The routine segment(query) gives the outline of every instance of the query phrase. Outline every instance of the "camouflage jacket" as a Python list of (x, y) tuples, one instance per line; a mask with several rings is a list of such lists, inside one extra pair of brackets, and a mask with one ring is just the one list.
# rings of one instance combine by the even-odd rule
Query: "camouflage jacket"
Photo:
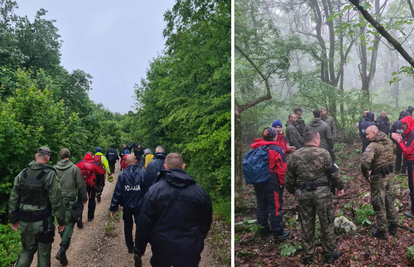
[(294, 125), (297, 129), (298, 130), (301, 137), (303, 137), (305, 132), (305, 125), (306, 125), (303, 119), (301, 118), (303, 117), (299, 117), (298, 116), (297, 121)]
[(306, 191), (306, 189), (297, 189), (297, 186), (307, 182), (322, 183), (329, 182), (337, 189), (342, 190), (344, 186), (344, 182), (339, 176), (339, 171), (336, 165), (333, 165), (331, 157), (328, 151), (322, 148), (311, 146), (306, 146), (298, 150), (293, 153), (288, 161), (285, 179), (285, 185), (288, 192), (292, 194), (295, 193), (298, 200), (319, 198), (325, 197), (331, 194), (329, 186), (318, 187), (316, 191)]
[(330, 126), (332, 134), (334, 141), (337, 141), (337, 139), (336, 126), (334, 121), (333, 118), (327, 115), (328, 116), (322, 117), (320, 118), (324, 121)]
[(369, 170), (377, 170), (382, 167), (393, 166), (394, 164), (394, 153), (396, 149), (396, 145), (389, 139), (388, 139), (386, 134), (380, 131), (373, 137), (373, 138), (370, 142), (365, 151), (361, 157), (361, 170), (363, 175), (367, 180), (369, 177)]

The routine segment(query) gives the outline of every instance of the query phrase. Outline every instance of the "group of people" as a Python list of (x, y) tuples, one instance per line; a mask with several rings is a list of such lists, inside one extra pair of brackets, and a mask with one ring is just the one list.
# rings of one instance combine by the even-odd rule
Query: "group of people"
[[(268, 151), (268, 163), (270, 176), (266, 183), (254, 184), (257, 203), (257, 223), (260, 227), (260, 234), (262, 238), (266, 238), (271, 234), (275, 240), (282, 240), (288, 238), (290, 233), (284, 229), (282, 211), (284, 187), (298, 202), (299, 221), (301, 222), (302, 242), (301, 261), (305, 264), (312, 262), (315, 251), (315, 218), (317, 213), (321, 225), (322, 245), (327, 263), (333, 263), (342, 255), (337, 246), (334, 230), (335, 211), (332, 198), (335, 193), (341, 197), (344, 193), (344, 182), (339, 174), (339, 169), (335, 162), (334, 143), (337, 139), (336, 127), (332, 118), (328, 116), (326, 108), (313, 111), (314, 119), (306, 125), (301, 116), (303, 111), (297, 107), (289, 116), (286, 125), (286, 137), (282, 129), (282, 124), (280, 120), (275, 120), (270, 127), (265, 128), (262, 133), (262, 138), (256, 138), (251, 146), (253, 150), (262, 147), (266, 147)], [(396, 209), (394, 205), (395, 194), (394, 185), (394, 175), (401, 167), (401, 158), (398, 153), (402, 154), (407, 167), (411, 201), (411, 211), (403, 213), (407, 216), (414, 217), (414, 183), (413, 176), (414, 154), (414, 121), (412, 114), (414, 108), (410, 107), (407, 111), (402, 112), (399, 120), (395, 122), (390, 131), (390, 123), (384, 110), (374, 123), (374, 114), (366, 111), (359, 127), (363, 144), (363, 153), (361, 157), (361, 173), (370, 185), (371, 193), (371, 203), (375, 212), (377, 227), (372, 231), (372, 235), (379, 239), (387, 239), (387, 230), (390, 235), (396, 235), (398, 226)], [(394, 169), (394, 158), (397, 152), (397, 160)]]
[(142, 148), (140, 143), (134, 143), (132, 146), (129, 142), (128, 145), (124, 144), (122, 148), (120, 150), (120, 154), (119, 156), (121, 160), (121, 169), (125, 169), (126, 167), (126, 163), (122, 164), (122, 161), (123, 163), (125, 157), (129, 154), (134, 154), (138, 164), (144, 169), (146, 168), (148, 164), (152, 161), (155, 155), (151, 154), (151, 150), (149, 148), (145, 149)]
[[(165, 154), (163, 147), (157, 146), (155, 154), (144, 171), (140, 157), (136, 157), (137, 153), (127, 154), (123, 159), (128, 166), (119, 174), (109, 209), (111, 218), (119, 210), (119, 206), (123, 207), (124, 232), (128, 253), (134, 253), (135, 266), (142, 266), (141, 258), (145, 251), (147, 243), (151, 244), (152, 251), (151, 266), (197, 266), (200, 260), (200, 255), (204, 247), (204, 239), (209, 231), (212, 221), (212, 206), (209, 196), (184, 169), (185, 165), (180, 154), (174, 153)], [(54, 167), (48, 164), (51, 154), (50, 148), (40, 147), (35, 155), (35, 160), (16, 176), (9, 201), (9, 218), (12, 229), (17, 231), (20, 227), (22, 249), (15, 266), (30, 266), (34, 254), (38, 251), (38, 266), (51, 266), (51, 249), (55, 234), (55, 228), (52, 213), (56, 218), (61, 239), (60, 248), (55, 258), (63, 265), (69, 264), (66, 253), (69, 247), (74, 227), (83, 228), (82, 215), (84, 206), (88, 201), (88, 222), (93, 220), (96, 206), (95, 197), (100, 203), (107, 173), (108, 181), (112, 182), (116, 161), (120, 158), (112, 145), (104, 157), (99, 146), (94, 154), (88, 151), (82, 160), (75, 164), (70, 159), (70, 151), (64, 147), (59, 154), (60, 160)], [(132, 233), (134, 221), (136, 225), (135, 242)], [(140, 144), (134, 147), (135, 152), (139, 152)]]

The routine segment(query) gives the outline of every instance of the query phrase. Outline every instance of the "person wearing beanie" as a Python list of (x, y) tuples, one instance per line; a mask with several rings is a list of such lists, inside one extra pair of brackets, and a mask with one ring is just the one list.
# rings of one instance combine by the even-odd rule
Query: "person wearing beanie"
[[(285, 154), (276, 141), (274, 140), (277, 135), (276, 129), (272, 127), (268, 127), (263, 130), (262, 134), (262, 138), (256, 138), (251, 146), (252, 149), (258, 148), (264, 146), (268, 147), (269, 155), (269, 164), (270, 178), (266, 183), (259, 185), (255, 184), (254, 186), (257, 202), (257, 224), (262, 227), (260, 230), (260, 234), (263, 239), (272, 234), (275, 240), (281, 240), (289, 237), (289, 231), (284, 231), (283, 218), (279, 196), (283, 189), (285, 177), (286, 165), (286, 161)], [(270, 229), (269, 226), (269, 220), (270, 222)]]
[(278, 142), (280, 147), (281, 147), (285, 154), (288, 154), (296, 150), (296, 147), (294, 146), (290, 146), (286, 137), (285, 138), (284, 133), (282, 130), (282, 124), (280, 120), (276, 120), (272, 123), (272, 127), (276, 129), (277, 133), (276, 141)]
[(149, 162), (152, 161), (152, 160), (154, 156), (155, 155), (151, 154), (150, 148), (149, 150), (148, 148), (144, 150), (144, 160), (145, 164), (144, 165), (144, 170), (147, 167)]

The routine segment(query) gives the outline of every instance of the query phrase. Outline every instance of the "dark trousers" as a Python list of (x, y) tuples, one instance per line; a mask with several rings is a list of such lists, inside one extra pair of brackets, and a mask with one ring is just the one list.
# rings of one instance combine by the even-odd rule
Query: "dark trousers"
[[(137, 208), (132, 208), (124, 207), (123, 210), (124, 230), (126, 244), (128, 248), (133, 248), (134, 244), (132, 236), (133, 225), (134, 221), (137, 227), (138, 219), (140, 214), (140, 210)], [(135, 233), (135, 240), (137, 240), (137, 230)]]
[(94, 218), (94, 214), (96, 206), (96, 202), (95, 197), (96, 192), (94, 188), (87, 187), (88, 197), (89, 195), (88, 208), (88, 219), (92, 219)]
[(334, 150), (333, 149), (329, 149), (328, 151), (330, 154), (332, 159), (332, 163), (335, 163), (336, 159), (336, 157), (334, 153)]
[(366, 138), (363, 139), (362, 153), (364, 153), (366, 148), (369, 144), (369, 140)]
[(414, 212), (414, 177), (414, 172), (413, 174), (414, 169), (414, 165), (410, 163), (413, 163), (411, 162), (407, 164), (408, 174), (408, 181), (410, 193), (411, 205), (411, 211)]
[(257, 205), (257, 224), (268, 228), (268, 222), (270, 219), (270, 228), (274, 235), (279, 235), (283, 234), (283, 219), (280, 200), (280, 195), (283, 194), (282, 190), (279, 186), (279, 184), (271, 181), (263, 185), (254, 185), (256, 195)]
[[(397, 144), (396, 153), (396, 158), (395, 171), (397, 172), (401, 170), (402, 173), (406, 173), (406, 161), (402, 159), (402, 151), (401, 147)], [(402, 170), (401, 167), (401, 162), (402, 164)]]
[(110, 161), (108, 160), (110, 171), (112, 174), (115, 172), (115, 165), (116, 161), (111, 161), (113, 160)]
[(105, 185), (105, 175), (96, 175), (96, 185), (97, 185), (96, 189), (97, 195), (101, 195), (104, 187)]

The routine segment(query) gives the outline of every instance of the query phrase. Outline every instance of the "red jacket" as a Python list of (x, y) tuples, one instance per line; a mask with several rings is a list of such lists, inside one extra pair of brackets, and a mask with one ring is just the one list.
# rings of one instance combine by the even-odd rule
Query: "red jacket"
[(270, 173), (273, 174), (277, 175), (280, 187), (284, 185), (285, 178), (286, 164), (286, 162), (285, 153), (284, 153), (282, 148), (280, 147), (278, 142), (274, 141), (265, 141), (264, 139), (260, 138), (256, 138), (251, 146), (252, 149), (260, 147), (266, 145), (269, 149), (269, 165)]
[(126, 162), (126, 157), (130, 154), (127, 154), (123, 156), (121, 166), (122, 169), (127, 169), (128, 166)]
[[(79, 169), (83, 169), (82, 168), (84, 162), (94, 163), (94, 157), (87, 153), (83, 159), (83, 160), (75, 165), (79, 167)], [(95, 175), (104, 175), (105, 173), (105, 169), (99, 166), (97, 165), (99, 164), (92, 164), (94, 167)]]
[[(414, 118), (410, 116), (407, 116), (400, 120), (400, 121), (407, 124), (407, 129), (404, 133), (406, 137), (404, 141), (402, 139), (399, 143), (400, 146), (403, 152), (403, 157), (408, 161), (414, 161)], [(406, 143), (403, 142), (405, 141)]]
[(277, 135), (277, 140), (278, 146), (282, 148), (282, 149), (285, 154), (289, 154), (291, 152), (288, 149), (288, 144), (287, 140), (284, 135), (284, 132), (281, 132), (281, 133)]

